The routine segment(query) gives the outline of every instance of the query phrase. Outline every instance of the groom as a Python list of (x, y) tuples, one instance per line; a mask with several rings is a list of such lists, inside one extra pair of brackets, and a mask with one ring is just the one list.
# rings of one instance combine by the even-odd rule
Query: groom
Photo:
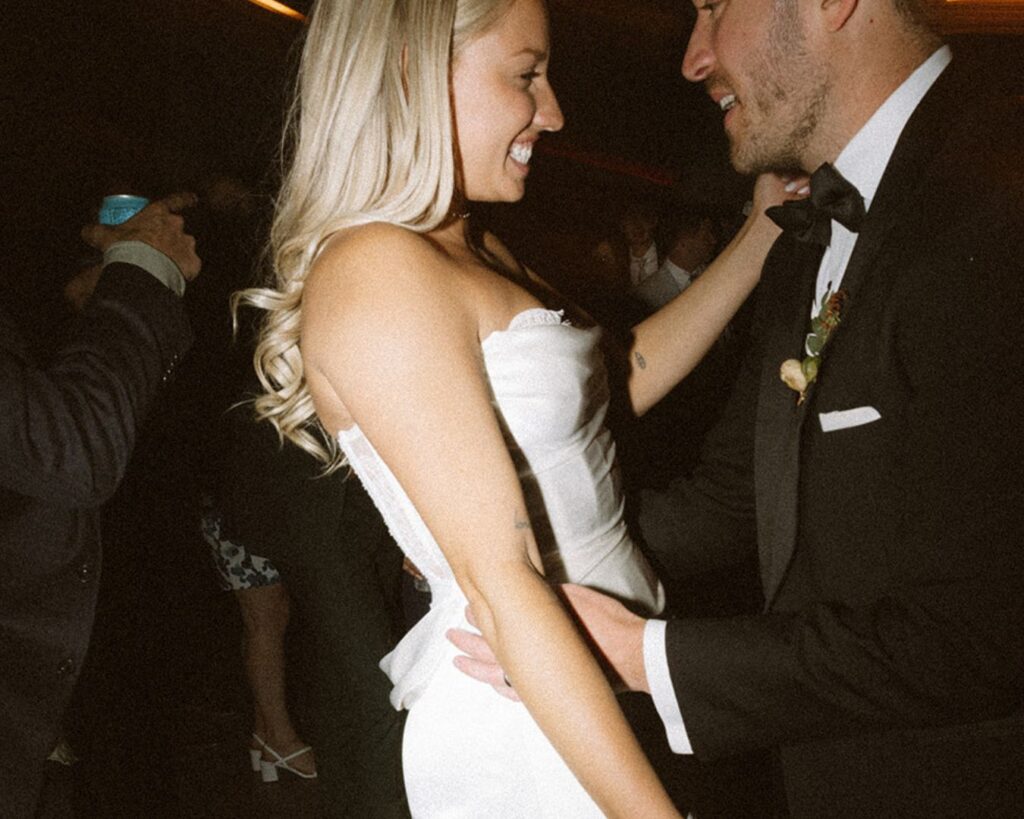
[(1024, 817), (1024, 331), (1024, 199), (1019, 154), (1024, 138), (1019, 116), (983, 96), (985, 81), (972, 81), (929, 28), (921, 0), (695, 0), (698, 17), (682, 67), (722, 108), (734, 166), (744, 173), (798, 168), (813, 174), (811, 206), (789, 206), (777, 217), (786, 229), (766, 262), (759, 291), (755, 343), (722, 422), (710, 436), (692, 481), (646, 501), (641, 519), (646, 537), (667, 578), (687, 577), (758, 556), (766, 607), (760, 615), (714, 620), (643, 621), (599, 593), (568, 586), (565, 593), (594, 641), (629, 687), (652, 692), (674, 750), (710, 759), (768, 746), (777, 749), (792, 817)]

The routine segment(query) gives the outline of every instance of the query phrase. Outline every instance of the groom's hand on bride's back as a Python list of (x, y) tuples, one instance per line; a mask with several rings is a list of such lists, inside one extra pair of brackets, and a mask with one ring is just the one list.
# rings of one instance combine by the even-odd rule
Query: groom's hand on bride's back
[(601, 660), (616, 690), (642, 691), (650, 693), (644, 663), (644, 635), (646, 620), (630, 611), (616, 599), (595, 590), (574, 584), (562, 584), (558, 589), (561, 597), (571, 611), (597, 657)]
[[(453, 662), (460, 671), (475, 679), (492, 686), (501, 696), (517, 702), (521, 701), (486, 640), (479, 634), (460, 629), (449, 629), (446, 634), (447, 638), (465, 654), (455, 657)], [(467, 605), (466, 616), (470, 623), (475, 625), (470, 609)]]
[[(558, 587), (558, 591), (618, 690), (649, 691), (644, 665), (643, 646), (645, 620), (632, 613), (616, 600), (597, 591), (573, 584), (565, 584)], [(448, 639), (465, 654), (454, 658), (455, 666), (467, 675), (492, 686), (500, 695), (519, 702), (512, 681), (507, 679), (493, 652), (481, 635), (458, 629), (450, 629), (447, 633)], [(467, 606), (467, 618), (473, 623), (472, 615)]]

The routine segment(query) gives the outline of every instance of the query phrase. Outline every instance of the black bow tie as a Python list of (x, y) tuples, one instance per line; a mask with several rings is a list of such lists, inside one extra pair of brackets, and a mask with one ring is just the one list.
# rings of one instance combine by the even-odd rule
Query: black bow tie
[(785, 231), (801, 241), (828, 247), (831, 237), (831, 220), (835, 220), (851, 231), (857, 233), (865, 215), (864, 199), (853, 185), (848, 181), (829, 163), (823, 163), (810, 177), (810, 195), (807, 199), (789, 201), (767, 209), (766, 214)]

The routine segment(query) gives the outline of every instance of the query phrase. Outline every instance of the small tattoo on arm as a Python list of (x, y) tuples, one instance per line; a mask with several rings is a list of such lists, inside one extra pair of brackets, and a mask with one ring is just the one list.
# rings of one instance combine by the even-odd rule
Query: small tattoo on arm
[(639, 352), (635, 352), (634, 355), (637, 366), (641, 369), (646, 369), (647, 364), (646, 360), (643, 355)]
[(520, 517), (517, 513), (514, 519), (514, 526), (516, 530), (527, 530), (531, 528), (531, 525), (528, 519), (524, 517)]

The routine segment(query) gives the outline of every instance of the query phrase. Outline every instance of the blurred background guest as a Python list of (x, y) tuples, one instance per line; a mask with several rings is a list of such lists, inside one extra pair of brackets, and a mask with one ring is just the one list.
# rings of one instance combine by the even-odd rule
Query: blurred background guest
[(617, 221), (615, 233), (601, 241), (593, 250), (593, 258), (604, 270), (606, 279), (624, 289), (635, 288), (657, 272), (661, 261), (655, 239), (658, 220), (655, 208), (648, 202), (640, 200), (627, 200)]
[(667, 253), (656, 271), (631, 288), (631, 296), (636, 300), (643, 315), (651, 314), (687, 288), (714, 256), (719, 243), (713, 218), (708, 214), (692, 208), (664, 221)]
[(285, 677), (285, 637), (290, 615), (290, 600), (279, 573), (270, 561), (252, 553), (244, 546), (227, 539), (223, 534), (221, 515), (211, 504), (210, 508), (202, 518), (203, 536), (211, 548), (211, 558), (222, 590), (233, 592), (241, 613), (243, 626), (242, 654), (252, 702), (253, 718), (249, 754), (252, 771), (260, 773), (264, 783), (277, 781), (279, 768), (303, 779), (315, 779), (317, 775), (313, 749), (299, 738), (288, 712)]

